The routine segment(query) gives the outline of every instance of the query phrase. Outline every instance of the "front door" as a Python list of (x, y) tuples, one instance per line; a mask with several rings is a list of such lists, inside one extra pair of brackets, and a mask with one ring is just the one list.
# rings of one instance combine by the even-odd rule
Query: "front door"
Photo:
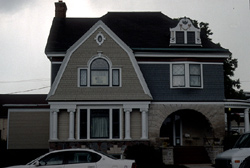
[(181, 146), (183, 144), (182, 141), (182, 123), (181, 116), (177, 114), (175, 114), (166, 118), (161, 127), (160, 132), (160, 137), (167, 138), (167, 145), (170, 146)]
[(174, 115), (173, 120), (173, 145), (176, 146), (181, 146), (182, 144), (182, 124), (181, 117), (178, 115)]

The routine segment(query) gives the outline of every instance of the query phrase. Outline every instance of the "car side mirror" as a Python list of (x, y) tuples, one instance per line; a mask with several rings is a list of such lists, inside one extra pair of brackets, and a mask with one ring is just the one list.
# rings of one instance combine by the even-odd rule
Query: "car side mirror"
[(34, 165), (37, 167), (40, 166), (40, 162), (37, 160)]

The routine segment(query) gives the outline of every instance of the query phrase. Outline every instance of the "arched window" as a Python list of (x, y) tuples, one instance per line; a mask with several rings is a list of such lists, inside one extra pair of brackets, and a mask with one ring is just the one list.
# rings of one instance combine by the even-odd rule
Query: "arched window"
[(95, 59), (91, 64), (90, 69), (90, 76), (91, 86), (109, 86), (109, 65), (107, 61), (101, 58), (97, 58), (99, 59)]
[(92, 60), (90, 60), (87, 67), (82, 67), (78, 68), (78, 87), (84, 87), (99, 86), (118, 87), (116, 86), (121, 87), (121, 68), (116, 67), (114, 68), (111, 62), (107, 59), (102, 57), (99, 57)]

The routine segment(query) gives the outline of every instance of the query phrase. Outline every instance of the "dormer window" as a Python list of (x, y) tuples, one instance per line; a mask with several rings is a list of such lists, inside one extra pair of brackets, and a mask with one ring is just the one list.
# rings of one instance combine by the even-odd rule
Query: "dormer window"
[(170, 40), (170, 46), (181, 46), (192, 45), (190, 46), (196, 45), (201, 46), (200, 31), (201, 30), (195, 27), (194, 27), (190, 19), (184, 18), (180, 20), (176, 27), (172, 28), (170, 28), (171, 35)]

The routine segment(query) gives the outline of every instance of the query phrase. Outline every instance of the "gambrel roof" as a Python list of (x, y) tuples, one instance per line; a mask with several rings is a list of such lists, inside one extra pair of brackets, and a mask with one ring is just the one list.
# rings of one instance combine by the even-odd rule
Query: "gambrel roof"
[[(172, 19), (160, 12), (108, 12), (107, 14), (99, 18), (54, 18), (45, 51), (46, 54), (57, 53), (64, 53), (84, 34), (97, 22), (100, 20), (104, 22), (122, 41), (134, 51), (142, 51), (157, 50), (166, 51), (175, 51), (180, 49), (180, 47), (169, 46), (170, 37), (170, 33), (169, 29), (176, 26), (178, 24), (178, 20)], [(229, 53), (229, 51), (210, 41), (205, 36), (201, 34), (202, 46), (181, 47), (183, 52), (183, 48), (186, 48), (185, 52), (191, 49), (197, 49), (197, 51), (202, 52), (203, 50), (206, 52), (222, 52)]]

